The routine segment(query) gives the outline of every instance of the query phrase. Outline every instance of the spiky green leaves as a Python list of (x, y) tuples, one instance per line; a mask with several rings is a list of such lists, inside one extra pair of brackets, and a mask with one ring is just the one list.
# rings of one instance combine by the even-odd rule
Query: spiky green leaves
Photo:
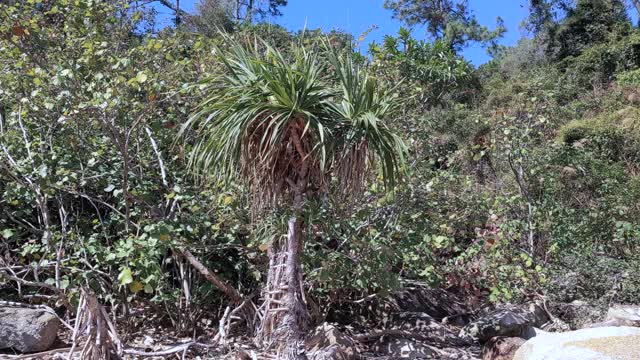
[(392, 186), (401, 167), (405, 150), (403, 143), (384, 123), (394, 109), (394, 99), (374, 79), (369, 77), (349, 56), (340, 56), (328, 48), (331, 68), (335, 74), (335, 81), (331, 81), (315, 52), (294, 45), (288, 56), (262, 42), (255, 41), (253, 46), (245, 46), (227, 37), (229, 50), (218, 49), (218, 55), (226, 70), (203, 81), (201, 85), (209, 94), (183, 129), (196, 128), (196, 141), (192, 150), (190, 164), (197, 174), (221, 176), (226, 179), (239, 175), (253, 185), (252, 190), (261, 203), (274, 204), (288, 194), (328, 191), (335, 176), (343, 191), (360, 189), (366, 172), (374, 160), (379, 160), (384, 177)]
[(386, 184), (392, 188), (395, 184), (397, 175), (401, 172), (401, 168), (406, 150), (404, 143), (384, 122), (392, 116), (398, 102), (390, 90), (382, 87), (376, 79), (368, 75), (361, 66), (355, 63), (351, 56), (340, 56), (335, 50), (331, 49), (329, 58), (338, 80), (338, 88), (340, 101), (331, 104), (332, 118), (337, 120), (337, 130), (339, 134), (341, 150), (338, 154), (338, 171), (342, 174), (339, 179), (343, 187), (351, 187), (358, 190), (364, 179), (367, 164), (359, 160), (368, 158), (373, 163), (379, 163)]

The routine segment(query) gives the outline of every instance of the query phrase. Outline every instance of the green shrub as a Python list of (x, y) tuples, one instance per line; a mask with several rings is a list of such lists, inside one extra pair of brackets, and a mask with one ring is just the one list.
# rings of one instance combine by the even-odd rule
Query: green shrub
[(584, 140), (588, 142), (588, 145), (598, 150), (599, 154), (614, 161), (618, 161), (637, 162), (640, 158), (640, 110), (633, 108), (625, 108), (613, 113), (607, 113), (594, 118), (575, 120), (563, 126), (559, 131), (559, 139), (566, 144), (571, 145), (579, 141)]
[(565, 72), (560, 82), (572, 84), (578, 89), (590, 88), (594, 86), (600, 86), (608, 84), (615, 78), (617, 73), (623, 72), (636, 69), (640, 66), (640, 32), (637, 30), (627, 36), (620, 38), (614, 38), (607, 42), (598, 44), (585, 49), (578, 56), (570, 56), (566, 58), (557, 66)]
[(623, 85), (627, 85), (636, 86), (640, 85), (640, 69), (636, 69), (634, 70), (626, 71), (621, 73), (616, 76), (618, 84)]

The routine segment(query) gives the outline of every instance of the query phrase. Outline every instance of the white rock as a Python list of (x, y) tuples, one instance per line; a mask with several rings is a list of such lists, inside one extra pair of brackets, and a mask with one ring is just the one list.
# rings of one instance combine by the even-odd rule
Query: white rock
[(623, 326), (635, 326), (640, 323), (640, 307), (633, 305), (617, 305), (609, 308), (605, 322), (606, 321), (610, 321), (612, 320), (621, 322)]
[(631, 327), (602, 327), (600, 328), (592, 328), (563, 333), (541, 333), (526, 342), (516, 353), (514, 360), (635, 360), (640, 359), (640, 329)]

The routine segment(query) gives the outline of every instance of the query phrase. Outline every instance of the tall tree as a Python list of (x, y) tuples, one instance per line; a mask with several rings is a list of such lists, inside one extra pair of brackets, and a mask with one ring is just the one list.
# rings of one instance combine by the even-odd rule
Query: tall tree
[(623, 0), (578, 0), (574, 8), (568, 11), (565, 18), (560, 24), (554, 34), (552, 40), (552, 49), (554, 54), (561, 59), (566, 57), (579, 55), (585, 49), (595, 44), (606, 41), (613, 34), (622, 34), (627, 33), (630, 29), (631, 23), (626, 11), (626, 7)]
[(393, 11), (393, 17), (402, 21), (409, 26), (422, 25), (426, 26), (427, 32), (435, 39), (442, 40), (449, 44), (452, 49), (459, 50), (473, 42), (477, 42), (487, 46), (495, 45), (496, 40), (502, 36), (506, 30), (502, 18), (497, 18), (497, 28), (492, 30), (480, 24), (470, 9), (467, 0), (385, 0), (384, 7)]
[(196, 5), (194, 15), (188, 17), (186, 23), (189, 27), (198, 32), (207, 36), (214, 36), (220, 29), (228, 32), (234, 30), (234, 9), (230, 1), (226, 0), (200, 0)]
[(258, 18), (262, 18), (268, 15), (277, 16), (281, 16), (280, 8), (287, 5), (288, 0), (230, 0), (234, 2), (235, 15), (238, 22), (250, 22), (255, 20)]
[(191, 164), (198, 174), (217, 174), (225, 179), (243, 179), (251, 189), (257, 209), (268, 207), (289, 209), (288, 233), (285, 239), (278, 236), (269, 244), (270, 263), (261, 324), (258, 330), (258, 336), (281, 344), (279, 358), (305, 359), (304, 341), (308, 315), (302, 292), (302, 273), (300, 259), (304, 245), (304, 236), (301, 222), (306, 213), (307, 204), (323, 193), (358, 194), (373, 161), (379, 160), (381, 171), (388, 186), (393, 185), (404, 158), (405, 145), (383, 122), (393, 109), (394, 99), (371, 77), (349, 57), (342, 57), (333, 52), (329, 55), (338, 86), (328, 84), (316, 54), (302, 48), (293, 48), (293, 60), (288, 60), (277, 50), (266, 46), (266, 54), (255, 47), (245, 47), (228, 38), (227, 43), (233, 44), (230, 51), (218, 51), (220, 61), (226, 65), (226, 72), (205, 81), (210, 95), (184, 128), (197, 127), (198, 138), (192, 150)]
[[(199, 0), (196, 6), (197, 13), (195, 17), (190, 15), (180, 8), (180, 0), (149, 0), (145, 3), (152, 3), (157, 2), (162, 5), (175, 12), (175, 22), (178, 26), (182, 20), (186, 18), (190, 19), (191, 25), (197, 24), (199, 29), (218, 26), (224, 28), (228, 26), (224, 17), (231, 17), (236, 23), (249, 22), (263, 18), (268, 15), (274, 16), (278, 16), (282, 15), (280, 8), (287, 5), (288, 0)], [(204, 22), (213, 19), (216, 21), (212, 24), (204, 24)]]
[(526, 21), (526, 27), (532, 32), (537, 35), (548, 32), (554, 28), (563, 16), (571, 12), (574, 8), (575, 4), (574, 0), (529, 0), (529, 9), (530, 13), (528, 18)]

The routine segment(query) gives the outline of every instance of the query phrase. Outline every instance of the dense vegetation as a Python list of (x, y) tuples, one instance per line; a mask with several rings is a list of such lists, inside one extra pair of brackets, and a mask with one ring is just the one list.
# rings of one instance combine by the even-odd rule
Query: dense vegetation
[[(77, 305), (81, 288), (89, 288), (130, 328), (141, 325), (125, 315), (142, 306), (161, 323), (187, 335), (211, 325), (203, 320), (219, 319), (235, 293), (259, 303), (275, 255), (293, 217), (304, 236), (301, 278), (311, 321), (325, 318), (342, 303), (395, 290), (409, 279), (462, 294), (474, 307), (491, 302), (518, 302), (539, 292), (562, 302), (580, 299), (601, 303), (637, 301), (640, 291), (640, 29), (632, 23), (626, 4), (619, 0), (531, 1), (531, 15), (526, 24), (532, 34), (513, 47), (499, 47), (495, 41), (504, 31), (500, 22), (494, 31), (478, 24), (464, 1), (446, 1), (445, 14), (433, 14), (434, 1), (387, 1), (386, 6), (409, 25), (426, 24), (433, 41), (418, 40), (406, 29), (364, 49), (363, 41), (348, 33), (308, 30), (292, 33), (280, 27), (260, 23), (260, 14), (277, 13), (282, 1), (269, 2), (266, 8), (234, 13), (216, 1), (202, 1), (197, 15), (182, 14), (176, 26), (157, 31), (153, 12), (134, 3), (67, 0), (44, 1), (0, 1), (0, 294), (2, 299)], [(494, 58), (477, 69), (459, 54), (469, 42), (482, 42)], [(224, 293), (192, 267), (195, 260), (228, 287)], [(290, 154), (297, 136), (307, 139), (301, 154)], [(274, 129), (260, 127), (266, 113)]]

